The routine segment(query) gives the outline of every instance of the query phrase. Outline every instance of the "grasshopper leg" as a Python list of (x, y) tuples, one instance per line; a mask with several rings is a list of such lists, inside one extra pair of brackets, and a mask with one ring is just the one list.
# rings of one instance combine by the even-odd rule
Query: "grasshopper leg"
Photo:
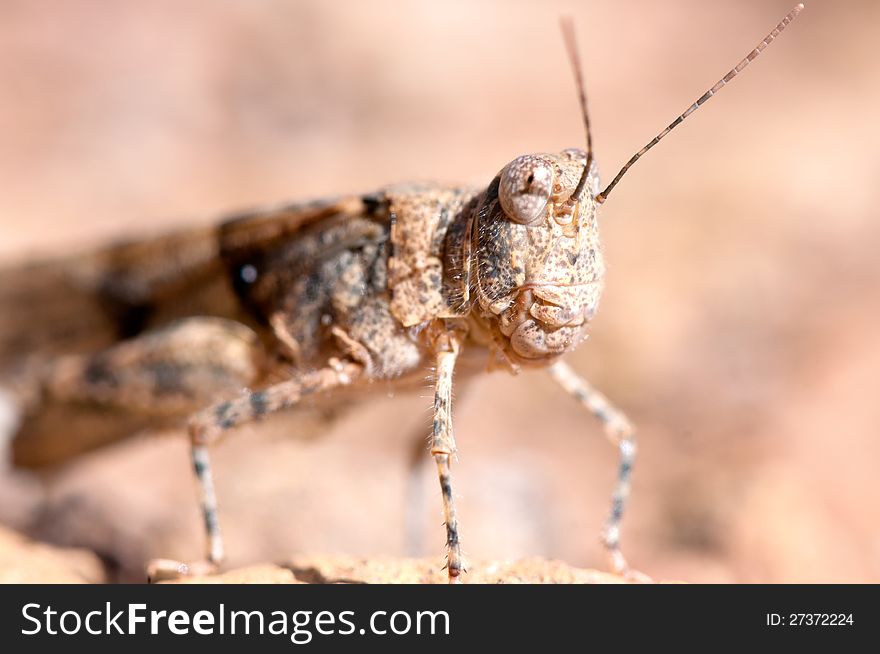
[(207, 545), (206, 561), (193, 565), (164, 560), (152, 562), (148, 567), (148, 577), (155, 579), (192, 574), (216, 569), (224, 558), (224, 546), (218, 515), (218, 505), (208, 447), (217, 442), (230, 429), (259, 419), (269, 414), (292, 408), (306, 396), (329, 391), (350, 384), (362, 375), (363, 365), (331, 358), (327, 367), (299, 374), (295, 378), (278, 383), (262, 390), (249, 392), (236, 399), (218, 403), (197, 413), (190, 419), (188, 428), (191, 442), (192, 462), (200, 493), (200, 500)]
[(636, 446), (633, 428), (625, 415), (611, 404), (609, 400), (563, 362), (557, 362), (548, 368), (551, 377), (569, 394), (573, 397), (600, 422), (606, 435), (619, 452), (618, 474), (615, 488), (612, 496), (612, 506), (603, 531), (602, 541), (610, 556), (613, 569), (620, 574), (633, 577), (642, 577), (639, 573), (631, 571), (620, 547), (620, 526), (630, 491), (630, 478), (636, 455)]
[(452, 336), (440, 338), (436, 351), (436, 371), (431, 453), (436, 463), (441, 490), (445, 525), (446, 529), (447, 569), (449, 583), (460, 583), (463, 570), (458, 522), (453, 495), (450, 465), (451, 459), (456, 450), (451, 413), (452, 385), (454, 369), (460, 346), (458, 341)]
[[(427, 470), (427, 460), (425, 456), (426, 451), (431, 447), (431, 443), (426, 442), (423, 431), (420, 429), (412, 435), (406, 461), (407, 470), (404, 517), (404, 530), (405, 544), (407, 555), (415, 557), (422, 556), (424, 552), (424, 506), (426, 498)], [(455, 383), (455, 399), (458, 403), (471, 387), (470, 379), (459, 377)], [(428, 439), (433, 442), (433, 436)]]

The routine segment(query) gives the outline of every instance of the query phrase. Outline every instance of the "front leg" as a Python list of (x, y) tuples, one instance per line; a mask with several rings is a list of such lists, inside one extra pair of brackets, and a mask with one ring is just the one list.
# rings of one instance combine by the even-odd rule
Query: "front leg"
[(450, 467), (450, 461), (456, 450), (451, 413), (453, 375), (456, 361), (460, 350), (460, 342), (456, 334), (447, 331), (435, 340), (436, 369), (431, 453), (436, 462), (441, 490), (446, 531), (447, 567), (449, 583), (460, 583), (460, 576), (463, 570), (458, 523), (453, 494)]
[(633, 428), (624, 414), (612, 405), (606, 397), (595, 389), (563, 362), (557, 362), (548, 368), (551, 377), (568, 393), (590, 412), (601, 423), (606, 436), (619, 449), (619, 460), (617, 480), (612, 499), (612, 506), (603, 533), (603, 543), (610, 555), (613, 568), (617, 573), (630, 576), (631, 572), (620, 547), (620, 525), (630, 490), (630, 478), (636, 454), (636, 447)]

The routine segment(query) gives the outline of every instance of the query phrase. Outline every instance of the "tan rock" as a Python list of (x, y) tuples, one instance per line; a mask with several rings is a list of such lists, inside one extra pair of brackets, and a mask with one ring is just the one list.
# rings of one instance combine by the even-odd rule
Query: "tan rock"
[[(447, 583), (446, 574), (435, 559), (398, 559), (388, 558), (366, 559), (342, 556), (298, 556), (285, 565), (262, 565), (243, 568), (219, 574), (186, 578), (170, 583), (389, 583), (406, 584)], [(473, 563), (464, 578), (465, 583), (497, 584), (502, 583), (559, 583), (610, 584), (629, 583), (623, 577), (595, 570), (576, 568), (561, 562), (532, 558), (513, 562)]]
[(188, 577), (184, 577), (178, 580), (163, 583), (211, 584), (288, 584), (305, 583), (296, 578), (294, 574), (290, 569), (270, 564), (250, 566), (216, 574)]
[(0, 583), (102, 583), (107, 580), (101, 560), (94, 554), (84, 549), (61, 548), (30, 540), (16, 532), (0, 527)]

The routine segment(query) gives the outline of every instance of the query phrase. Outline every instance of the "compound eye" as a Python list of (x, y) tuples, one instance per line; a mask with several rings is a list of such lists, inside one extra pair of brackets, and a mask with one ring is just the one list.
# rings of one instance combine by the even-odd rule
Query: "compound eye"
[(543, 214), (552, 192), (554, 175), (552, 166), (546, 159), (532, 154), (516, 158), (502, 170), (499, 185), (499, 200), (506, 214), (515, 222), (527, 225), (537, 223), (543, 218)]

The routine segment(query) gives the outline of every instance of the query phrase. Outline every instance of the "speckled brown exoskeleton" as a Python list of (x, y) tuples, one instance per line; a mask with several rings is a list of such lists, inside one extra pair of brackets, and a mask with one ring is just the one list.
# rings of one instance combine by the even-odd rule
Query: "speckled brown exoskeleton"
[[(380, 380), (417, 385), (427, 369), (433, 371), (434, 413), (430, 450), (439, 476), (445, 522), (449, 581), (459, 581), (463, 569), (450, 466), (456, 448), (451, 413), (453, 379), (497, 367), (511, 371), (543, 369), (598, 420), (619, 453), (618, 478), (603, 538), (617, 572), (629, 572), (618, 539), (636, 449), (628, 419), (561, 360), (584, 340), (602, 293), (605, 272), (596, 211), (632, 164), (756, 57), (803, 8), (798, 4), (750, 54), (633, 157), (602, 191), (594, 162), (585, 94), (570, 23), (563, 23), (585, 122), (587, 148), (516, 157), (482, 189), (423, 184), (390, 186), (377, 192), (259, 211), (229, 219), (217, 227), (190, 230), (155, 239), (117, 245), (88, 256), (3, 271), (0, 296), (6, 317), (0, 323), (0, 356), (6, 373), (28, 408), (14, 445), (15, 459), (25, 465), (45, 464), (118, 436), (119, 427), (105, 427), (104, 416), (119, 410), (136, 416), (125, 427), (190, 415), (188, 427), (208, 542), (206, 565), (217, 566), (224, 555), (208, 447), (234, 427), (298, 405), (306, 396), (338, 396), (347, 388), (366, 388)], [(87, 438), (64, 439), (69, 425), (53, 407), (75, 403), (93, 410)], [(160, 561), (152, 574), (184, 573), (200, 567)]]

